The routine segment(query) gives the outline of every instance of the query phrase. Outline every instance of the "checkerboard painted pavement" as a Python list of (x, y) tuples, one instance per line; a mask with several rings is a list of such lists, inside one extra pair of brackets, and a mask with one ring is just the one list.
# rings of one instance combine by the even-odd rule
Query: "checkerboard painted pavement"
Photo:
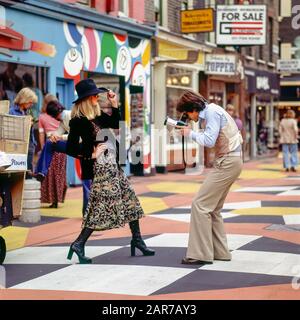
[(242, 175), (233, 186), (221, 213), (224, 219), (229, 248), (232, 252), (232, 262), (215, 261), (211, 266), (181, 265), (181, 259), (185, 256), (188, 239), (191, 205), (192, 200), (206, 175), (185, 176), (178, 174), (159, 175), (154, 177), (134, 178), (132, 182), (147, 215), (141, 222), (141, 228), (146, 244), (157, 251), (154, 257), (130, 256), (130, 231), (128, 227), (93, 234), (87, 243), (86, 254), (94, 259), (92, 265), (80, 265), (75, 254), (72, 261), (66, 259), (70, 243), (77, 237), (81, 224), (81, 198), (80, 189), (69, 190), (67, 201), (58, 210), (42, 209), (42, 221), (35, 225), (24, 224), (16, 220), (14, 226), (1, 230), (7, 241), (9, 251), (4, 265), (7, 276), (7, 290), (2, 290), (0, 298), (49, 299), (82, 298), (95, 299), (134, 299), (138, 298), (163, 299), (300, 299), (300, 291), (293, 289), (292, 284), (300, 268), (300, 221), (299, 174), (284, 173), (279, 159), (270, 159), (245, 164)]

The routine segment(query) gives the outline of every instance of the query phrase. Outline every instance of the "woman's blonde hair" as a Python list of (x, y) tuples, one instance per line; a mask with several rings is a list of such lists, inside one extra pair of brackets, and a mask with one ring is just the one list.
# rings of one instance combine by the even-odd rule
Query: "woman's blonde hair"
[(101, 115), (101, 110), (99, 104), (95, 105), (92, 104), (90, 97), (84, 99), (79, 101), (80, 102), (75, 103), (72, 109), (71, 116), (72, 118), (79, 117), (85, 117), (90, 120), (92, 120)]
[(37, 103), (38, 99), (38, 98), (34, 91), (29, 88), (24, 88), (19, 91), (19, 92), (16, 96), (14, 100), (14, 103), (17, 105), (19, 105), (31, 102), (34, 104)]
[(294, 119), (296, 115), (295, 112), (296, 111), (294, 111), (290, 109), (290, 110), (287, 111), (287, 118), (289, 118)]
[(47, 94), (46, 94), (44, 98), (42, 107), (41, 111), (42, 113), (46, 113), (46, 108), (49, 102), (54, 101), (58, 101), (57, 97), (54, 95), (49, 93)]

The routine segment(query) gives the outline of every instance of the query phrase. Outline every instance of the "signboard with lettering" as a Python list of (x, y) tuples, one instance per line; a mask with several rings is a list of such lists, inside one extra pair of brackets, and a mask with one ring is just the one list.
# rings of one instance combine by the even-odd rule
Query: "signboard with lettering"
[(217, 44), (220, 45), (266, 45), (266, 13), (267, 15), (266, 5), (218, 5), (217, 8), (216, 22)]
[(191, 33), (210, 32), (214, 31), (214, 12), (212, 8), (207, 8), (209, 9), (205, 9), (189, 10), (181, 11), (181, 32), (184, 33)]
[(297, 73), (300, 73), (300, 59), (293, 59), (289, 60), (278, 60), (277, 63), (277, 68), (279, 72)]
[(236, 71), (236, 57), (235, 55), (215, 54), (208, 54), (206, 55), (205, 68), (205, 74), (226, 75), (235, 75)]
[(25, 154), (13, 154), (7, 153), (7, 156), (10, 162), (11, 162), (11, 166), (6, 169), (6, 171), (26, 171), (27, 169), (27, 155)]

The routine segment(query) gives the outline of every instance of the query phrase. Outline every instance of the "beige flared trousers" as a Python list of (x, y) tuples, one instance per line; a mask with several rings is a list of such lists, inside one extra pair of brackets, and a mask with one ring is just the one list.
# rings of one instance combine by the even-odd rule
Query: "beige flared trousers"
[(192, 203), (190, 229), (189, 239), (187, 253), (187, 258), (211, 262), (215, 259), (231, 259), (231, 254), (228, 248), (223, 219), (221, 215), (221, 211), (227, 195), (233, 183), (240, 175), (242, 168), (242, 158), (238, 156), (231, 156), (227, 155), (214, 161), (214, 167), (208, 175)]

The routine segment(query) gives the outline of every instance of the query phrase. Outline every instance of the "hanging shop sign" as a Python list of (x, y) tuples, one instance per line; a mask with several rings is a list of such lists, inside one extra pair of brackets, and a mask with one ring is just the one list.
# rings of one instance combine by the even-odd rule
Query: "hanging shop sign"
[(277, 63), (277, 68), (279, 72), (297, 73), (300, 73), (300, 59), (293, 59), (289, 60), (278, 60)]
[(212, 8), (211, 8), (206, 9), (188, 10), (181, 11), (181, 32), (184, 33), (191, 33), (210, 32), (214, 31), (214, 12)]
[(217, 8), (216, 22), (217, 38), (217, 45), (266, 45), (266, 18), (267, 14), (266, 5), (218, 5)]
[(213, 54), (208, 54), (206, 55), (205, 68), (205, 74), (224, 75), (235, 75), (236, 71), (236, 57), (235, 55)]
[(248, 94), (267, 94), (271, 95), (278, 96), (280, 92), (279, 78), (278, 74), (265, 71), (261, 70), (251, 69), (246, 69), (245, 72), (246, 79), (247, 85), (246, 84)]

